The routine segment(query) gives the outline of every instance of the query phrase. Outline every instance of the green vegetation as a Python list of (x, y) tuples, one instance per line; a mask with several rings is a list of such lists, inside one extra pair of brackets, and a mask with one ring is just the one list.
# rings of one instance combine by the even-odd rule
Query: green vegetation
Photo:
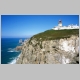
[(29, 41), (29, 44), (33, 44), (31, 42), (32, 38), (32, 36)]
[[(54, 30), (50, 29), (52, 30), (48, 30), (33, 36), (33, 37), (30, 39), (35, 38), (40, 41), (47, 40), (51, 40), (63, 38), (68, 38), (72, 35), (78, 35), (79, 37), (79, 29), (75, 29), (63, 30)], [(40, 38), (41, 38), (41, 39), (40, 40)]]

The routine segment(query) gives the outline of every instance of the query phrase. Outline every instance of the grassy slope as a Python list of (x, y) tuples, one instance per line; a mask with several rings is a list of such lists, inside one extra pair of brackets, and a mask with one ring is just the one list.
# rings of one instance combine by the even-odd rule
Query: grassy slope
[(51, 40), (63, 38), (68, 38), (72, 35), (78, 35), (79, 37), (79, 29), (75, 29), (65, 30), (54, 30), (50, 29), (52, 30), (48, 30), (33, 36), (31, 39), (34, 37), (35, 38), (38, 40), (40, 40), (41, 37), (43, 42), (44, 39), (45, 40)]

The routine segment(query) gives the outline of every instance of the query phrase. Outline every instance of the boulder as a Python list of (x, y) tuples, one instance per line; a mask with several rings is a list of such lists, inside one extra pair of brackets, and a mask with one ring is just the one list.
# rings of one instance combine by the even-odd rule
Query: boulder
[(22, 46), (17, 46), (16, 49), (17, 51), (21, 51), (22, 50)]

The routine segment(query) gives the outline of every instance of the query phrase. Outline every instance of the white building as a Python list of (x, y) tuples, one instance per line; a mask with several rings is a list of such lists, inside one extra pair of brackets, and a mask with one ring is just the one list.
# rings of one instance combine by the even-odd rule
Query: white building
[(76, 25), (71, 24), (73, 25), (63, 26), (62, 25), (62, 21), (60, 20), (59, 19), (58, 26), (56, 26), (53, 28), (51, 29), (56, 30), (69, 29), (79, 29), (79, 25), (78, 27), (76, 23)]

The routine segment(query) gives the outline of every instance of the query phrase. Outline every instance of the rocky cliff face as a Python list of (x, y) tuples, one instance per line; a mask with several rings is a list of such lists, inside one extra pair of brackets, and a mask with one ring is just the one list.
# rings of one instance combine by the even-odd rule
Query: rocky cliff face
[(22, 47), (22, 51), (19, 58), (16, 63), (17, 64), (78, 64), (79, 62), (79, 37), (74, 35), (75, 36), (71, 36), (70, 38), (59, 39), (57, 40), (50, 40), (42, 41), (38, 41), (36, 40), (38, 39), (34, 38), (30, 40), (25, 41)]

